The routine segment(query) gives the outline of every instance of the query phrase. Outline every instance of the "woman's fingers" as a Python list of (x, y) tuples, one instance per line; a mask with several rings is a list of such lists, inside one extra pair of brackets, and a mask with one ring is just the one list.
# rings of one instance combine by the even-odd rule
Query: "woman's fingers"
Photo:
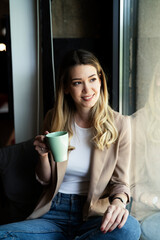
[(105, 213), (102, 221), (101, 230), (102, 231), (105, 233), (109, 231), (113, 231), (116, 227), (121, 228), (125, 223), (127, 219), (128, 215), (128, 210), (127, 210), (124, 208), (118, 206), (110, 205), (106, 212)]
[(126, 210), (124, 215), (123, 215), (121, 223), (118, 225), (118, 228), (122, 228), (126, 222), (128, 217), (129, 213), (127, 209), (124, 210)]
[(104, 216), (103, 225), (102, 223), (101, 230), (105, 233), (110, 229), (112, 225), (115, 225), (115, 221), (117, 217), (117, 210), (116, 212), (114, 208), (110, 206), (107, 210)]
[(112, 223), (113, 219), (112, 217), (114, 210), (113, 206), (110, 206), (105, 213), (103, 218), (101, 228), (100, 227), (101, 231), (106, 232), (107, 232)]
[(41, 144), (39, 146), (38, 144), (35, 148), (36, 150), (42, 153), (45, 153), (49, 151), (49, 149), (45, 146), (47, 145)]
[(50, 132), (47, 131), (45, 131), (44, 134), (46, 135)]
[[(35, 137), (35, 140), (33, 144), (34, 145), (36, 150), (39, 154), (39, 155), (44, 156), (45, 154), (49, 152), (49, 150), (45, 142), (45, 135), (39, 135)], [(47, 134), (48, 132), (46, 131), (45, 133)]]
[(129, 214), (128, 211), (129, 210), (124, 209), (123, 210), (122, 209), (115, 220), (114, 224), (110, 227), (109, 231), (113, 231), (117, 226), (119, 229), (123, 227), (127, 219)]

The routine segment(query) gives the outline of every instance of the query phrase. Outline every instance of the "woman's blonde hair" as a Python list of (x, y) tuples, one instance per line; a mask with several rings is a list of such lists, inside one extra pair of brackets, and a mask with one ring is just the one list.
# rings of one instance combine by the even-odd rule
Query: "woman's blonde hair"
[(109, 98), (105, 74), (97, 58), (91, 53), (85, 50), (78, 49), (80, 50), (75, 50), (68, 53), (63, 60), (59, 73), (57, 84), (57, 94), (54, 111), (52, 119), (51, 131), (58, 131), (65, 130), (69, 132), (70, 139), (73, 135), (72, 124), (76, 110), (74, 102), (70, 94), (66, 94), (64, 93), (70, 83), (69, 75), (69, 71), (71, 67), (82, 64), (85, 65), (91, 65), (97, 69), (97, 73), (101, 80), (101, 86), (100, 95), (99, 99), (95, 105), (92, 109), (90, 118), (91, 124), (94, 130), (93, 135), (92, 141), (97, 148), (101, 150), (109, 146), (116, 141), (118, 135), (117, 130), (114, 124), (114, 120), (113, 111), (109, 105), (108, 100)]

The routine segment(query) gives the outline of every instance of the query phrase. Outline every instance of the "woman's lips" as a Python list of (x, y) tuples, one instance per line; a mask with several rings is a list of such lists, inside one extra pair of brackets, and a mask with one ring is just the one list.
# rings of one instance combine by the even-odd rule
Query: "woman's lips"
[(94, 93), (93, 95), (87, 96), (83, 96), (82, 99), (86, 101), (90, 101), (94, 96)]

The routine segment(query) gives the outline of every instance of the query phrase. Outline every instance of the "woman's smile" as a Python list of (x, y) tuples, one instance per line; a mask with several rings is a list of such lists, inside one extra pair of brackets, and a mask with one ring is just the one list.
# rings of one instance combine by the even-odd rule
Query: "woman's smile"
[(82, 99), (85, 101), (91, 101), (95, 95), (94, 93), (93, 95), (87, 96), (82, 96)]

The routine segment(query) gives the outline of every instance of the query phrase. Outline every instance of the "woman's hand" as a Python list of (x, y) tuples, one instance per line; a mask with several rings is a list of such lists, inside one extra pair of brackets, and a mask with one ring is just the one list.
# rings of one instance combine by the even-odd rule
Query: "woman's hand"
[(35, 140), (33, 144), (35, 147), (35, 148), (39, 154), (40, 156), (44, 157), (48, 155), (49, 150), (45, 142), (45, 136), (47, 134), (50, 132), (46, 131), (45, 130), (45, 134), (44, 132), (45, 135), (40, 135), (37, 136), (36, 135)]
[(45, 131), (44, 135), (40, 135), (35, 137), (35, 140), (33, 144), (34, 144), (35, 148), (39, 154), (40, 155), (39, 160), (36, 167), (36, 174), (40, 182), (44, 185), (45, 185), (49, 184), (51, 177), (51, 169), (49, 161), (48, 154), (49, 150), (45, 142), (45, 135), (49, 133), (48, 131)]
[(128, 210), (125, 207), (123, 203), (122, 203), (117, 199), (116, 198), (108, 208), (104, 214), (102, 222), (101, 228), (100, 228), (103, 233), (109, 232), (113, 231), (117, 226), (119, 229), (123, 227), (126, 222), (127, 219), (129, 214)]

